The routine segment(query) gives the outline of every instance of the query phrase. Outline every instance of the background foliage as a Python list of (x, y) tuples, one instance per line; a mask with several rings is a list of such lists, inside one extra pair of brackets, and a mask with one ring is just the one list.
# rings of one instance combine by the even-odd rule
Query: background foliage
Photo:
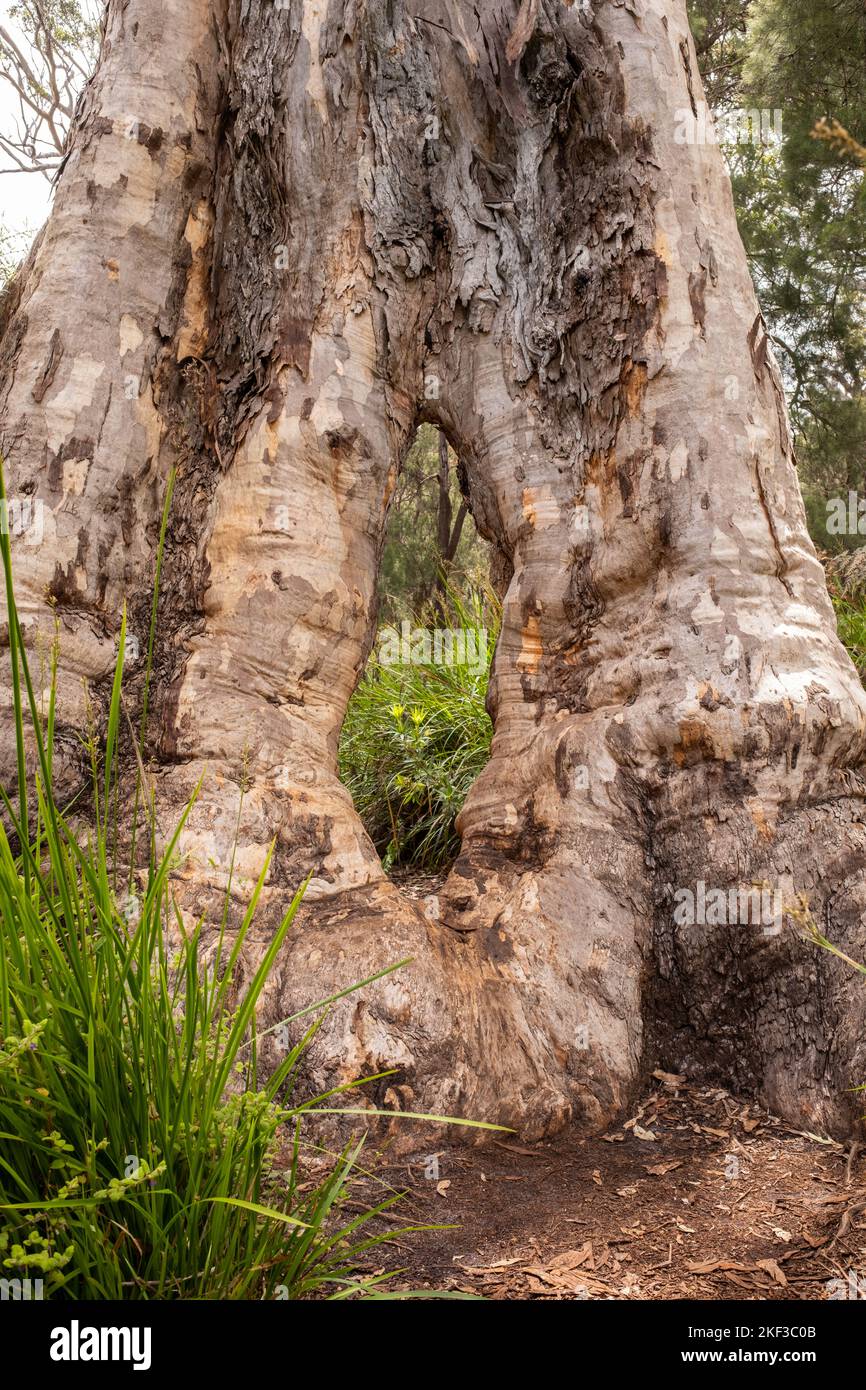
[(453, 860), (460, 845), (454, 823), (470, 787), (488, 761), (493, 728), (485, 706), (490, 666), (499, 626), (500, 606), (490, 588), (475, 588), (464, 582), (446, 592), (444, 613), (432, 607), (409, 619), (412, 628), (448, 625), (451, 629), (485, 633), (483, 666), (477, 670), (467, 664), (383, 665), (374, 652), (348, 710), (340, 745), (340, 773), (386, 867), (437, 869)]
[(740, 227), (758, 294), (784, 375), (795, 433), (801, 482), (813, 537), (825, 550), (859, 546), (864, 537), (829, 535), (826, 528), (826, 500), (853, 490), (863, 492), (866, 455), (866, 197), (863, 167), (854, 150), (815, 136), (819, 121), (838, 121), (860, 144), (866, 143), (866, 6), (859, 0), (690, 0), (689, 10), (711, 108), (782, 110), (784, 135), (781, 146), (741, 144), (726, 147)]
[(437, 530), (441, 501), (439, 477), (439, 433), (432, 425), (422, 424), (417, 432), (398, 479), (392, 501), (380, 574), (380, 622), (395, 623), (412, 614), (420, 613), (435, 595), (440, 571), (451, 586), (484, 587), (489, 570), (489, 547), (479, 536), (470, 515), (461, 512), (463, 502), (458, 477), (458, 461), (449, 448), (448, 496), (452, 532), (459, 522), (459, 542), (452, 558), (444, 563)]

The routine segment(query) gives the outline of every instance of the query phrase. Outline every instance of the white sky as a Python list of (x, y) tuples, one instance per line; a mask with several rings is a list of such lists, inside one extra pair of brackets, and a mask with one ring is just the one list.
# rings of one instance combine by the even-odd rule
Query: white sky
[[(23, 231), (28, 228), (35, 235), (48, 213), (52, 195), (52, 187), (41, 174), (16, 172), (0, 174), (0, 221), (8, 230)], [(0, 123), (6, 132), (7, 105), (4, 92), (0, 89)]]
[[(39, 173), (7, 172), (0, 174), (0, 224), (10, 231), (21, 232), (28, 230), (35, 235), (48, 213), (53, 192), (51, 184)], [(4, 134), (11, 135), (15, 128), (14, 116), (18, 113), (18, 100), (8, 82), (0, 78), (0, 127)], [(21, 34), (10, 17), (10, 0), (0, 0), (0, 23), (18, 38)], [(9, 167), (10, 161), (0, 154), (0, 170)]]

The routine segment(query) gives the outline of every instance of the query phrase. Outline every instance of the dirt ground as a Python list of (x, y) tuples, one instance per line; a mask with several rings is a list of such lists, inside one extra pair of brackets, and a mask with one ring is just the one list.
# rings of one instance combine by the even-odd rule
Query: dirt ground
[[(442, 1142), (399, 1161), (385, 1152), (354, 1195), (361, 1202), (381, 1200), (384, 1184), (409, 1194), (388, 1216), (394, 1226), (448, 1222), (450, 1229), (402, 1235), (390, 1247), (389, 1268), (401, 1266), (398, 1287), (466, 1291), (494, 1300), (676, 1300), (821, 1300), (852, 1296), (852, 1275), (854, 1296), (866, 1297), (866, 1154), (793, 1129), (760, 1109), (721, 1090), (699, 1088), (658, 1072), (649, 1092), (626, 1124), (594, 1140), (568, 1139), (528, 1146), (505, 1135), (483, 1147), (467, 1148)], [(381, 1250), (371, 1270), (383, 1264)]]

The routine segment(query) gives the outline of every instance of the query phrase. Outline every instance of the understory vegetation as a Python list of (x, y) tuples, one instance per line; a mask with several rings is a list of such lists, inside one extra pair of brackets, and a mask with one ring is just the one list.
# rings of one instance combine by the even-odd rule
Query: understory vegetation
[[(385, 639), (374, 650), (347, 714), (340, 745), (340, 775), (352, 794), (354, 804), (386, 868), (438, 869), (452, 862), (460, 843), (454, 823), (470, 787), (488, 761), (493, 727), (485, 707), (490, 665), (499, 627), (500, 604), (490, 589), (451, 584), (441, 607), (430, 605), (419, 614), (407, 616), (394, 631), (405, 644), (397, 661), (388, 664)], [(437, 631), (463, 635), (462, 655), (475, 658), (461, 661), (403, 660), (403, 655), (433, 656), (435, 648), (423, 649), (423, 639), (412, 634), (431, 634)]]
[(852, 601), (844, 597), (839, 597), (833, 602), (836, 609), (839, 636), (847, 649), (862, 681), (866, 684), (866, 600)]

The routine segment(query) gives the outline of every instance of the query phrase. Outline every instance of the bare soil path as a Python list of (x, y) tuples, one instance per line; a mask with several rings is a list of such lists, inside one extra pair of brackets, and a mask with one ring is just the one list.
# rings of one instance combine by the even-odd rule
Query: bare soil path
[(441, 1222), (452, 1228), (400, 1237), (392, 1251), (404, 1271), (398, 1282), (403, 1287), (469, 1291), (491, 1299), (742, 1300), (824, 1300), (858, 1293), (866, 1292), (866, 1157), (820, 1137), (797, 1132), (748, 1102), (659, 1073), (629, 1122), (599, 1138), (526, 1145), (507, 1135), (482, 1147), (466, 1149), (438, 1139), (405, 1160), (381, 1153), (374, 1177), (363, 1181), (357, 1198), (376, 1199), (383, 1181), (409, 1194), (393, 1213), (394, 1224)]

